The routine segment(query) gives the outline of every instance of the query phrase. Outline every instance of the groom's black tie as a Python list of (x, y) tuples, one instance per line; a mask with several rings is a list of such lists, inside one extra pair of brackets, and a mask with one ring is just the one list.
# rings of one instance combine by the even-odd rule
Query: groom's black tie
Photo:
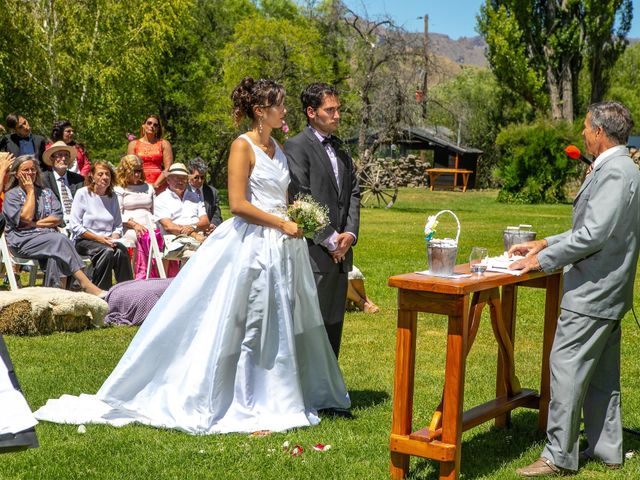
[(323, 146), (329, 145), (333, 147), (334, 151), (338, 151), (339, 150), (342, 143), (341, 140), (336, 137), (332, 136), (327, 136), (329, 137), (325, 137), (322, 141)]

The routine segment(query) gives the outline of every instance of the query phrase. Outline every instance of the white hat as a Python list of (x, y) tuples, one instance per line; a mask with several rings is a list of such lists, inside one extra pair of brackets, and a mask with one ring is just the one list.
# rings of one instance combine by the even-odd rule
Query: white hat
[(172, 175), (189, 176), (189, 173), (185, 165), (181, 163), (177, 162), (171, 165), (168, 170), (168, 175)]
[(57, 141), (50, 146), (43, 154), (43, 161), (47, 166), (53, 167), (53, 163), (51, 160), (51, 156), (57, 152), (62, 151), (66, 151), (69, 153), (69, 157), (67, 161), (67, 165), (71, 165), (76, 159), (77, 155), (77, 151), (75, 147), (67, 145), (64, 141)]

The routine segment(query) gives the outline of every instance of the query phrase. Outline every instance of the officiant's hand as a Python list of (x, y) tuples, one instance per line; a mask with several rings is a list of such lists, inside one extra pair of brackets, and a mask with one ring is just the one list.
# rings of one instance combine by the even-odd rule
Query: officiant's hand
[(520, 255), (529, 257), (535, 255), (542, 250), (547, 247), (547, 240), (534, 240), (532, 241), (526, 242), (514, 245), (510, 249), (508, 253), (509, 257), (513, 255)]
[(523, 274), (531, 271), (538, 271), (542, 269), (536, 255), (531, 255), (524, 258), (520, 260), (515, 261), (507, 267), (511, 270), (521, 270)]

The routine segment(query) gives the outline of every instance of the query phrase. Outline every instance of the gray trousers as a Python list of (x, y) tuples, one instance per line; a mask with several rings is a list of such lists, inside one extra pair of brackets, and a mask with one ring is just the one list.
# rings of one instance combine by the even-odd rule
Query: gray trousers
[(348, 283), (348, 274), (341, 272), (339, 268), (335, 268), (330, 272), (314, 273), (317, 288), (320, 307), (321, 312), (329, 340), (336, 357), (338, 359), (344, 320), (346, 299)]
[(541, 455), (550, 460), (557, 466), (574, 471), (578, 469), (579, 439), (581, 416), (583, 412), (584, 428), (588, 443), (587, 455), (611, 464), (622, 464), (622, 427), (620, 405), (620, 361), (621, 321), (601, 319), (580, 314), (562, 309), (559, 319), (550, 358), (551, 380), (551, 397), (549, 408), (547, 431), (548, 442)]

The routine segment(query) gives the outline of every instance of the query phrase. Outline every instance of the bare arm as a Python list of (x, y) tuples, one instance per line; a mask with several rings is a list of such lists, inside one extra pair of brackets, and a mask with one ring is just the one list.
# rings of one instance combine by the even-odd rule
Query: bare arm
[(130, 142), (129, 143), (127, 149), (127, 154), (135, 154), (135, 147), (137, 140), (135, 140)]
[(159, 188), (166, 180), (166, 176), (169, 168), (173, 162), (173, 154), (171, 144), (165, 140), (161, 140), (162, 144), (163, 158), (163, 169), (153, 185), (154, 188)]
[(248, 180), (255, 162), (253, 151), (246, 140), (238, 138), (232, 143), (228, 163), (228, 192), (230, 209), (232, 214), (241, 217), (251, 223), (277, 229), (288, 235), (297, 237), (301, 236), (301, 231), (295, 222), (288, 221), (266, 212), (251, 204), (246, 195), (248, 184)]
[(31, 227), (35, 224), (33, 222), (35, 215), (35, 208), (36, 204), (35, 199), (35, 187), (29, 177), (21, 172), (16, 174), (21, 187), (26, 192), (26, 198), (20, 213), (20, 226)]

